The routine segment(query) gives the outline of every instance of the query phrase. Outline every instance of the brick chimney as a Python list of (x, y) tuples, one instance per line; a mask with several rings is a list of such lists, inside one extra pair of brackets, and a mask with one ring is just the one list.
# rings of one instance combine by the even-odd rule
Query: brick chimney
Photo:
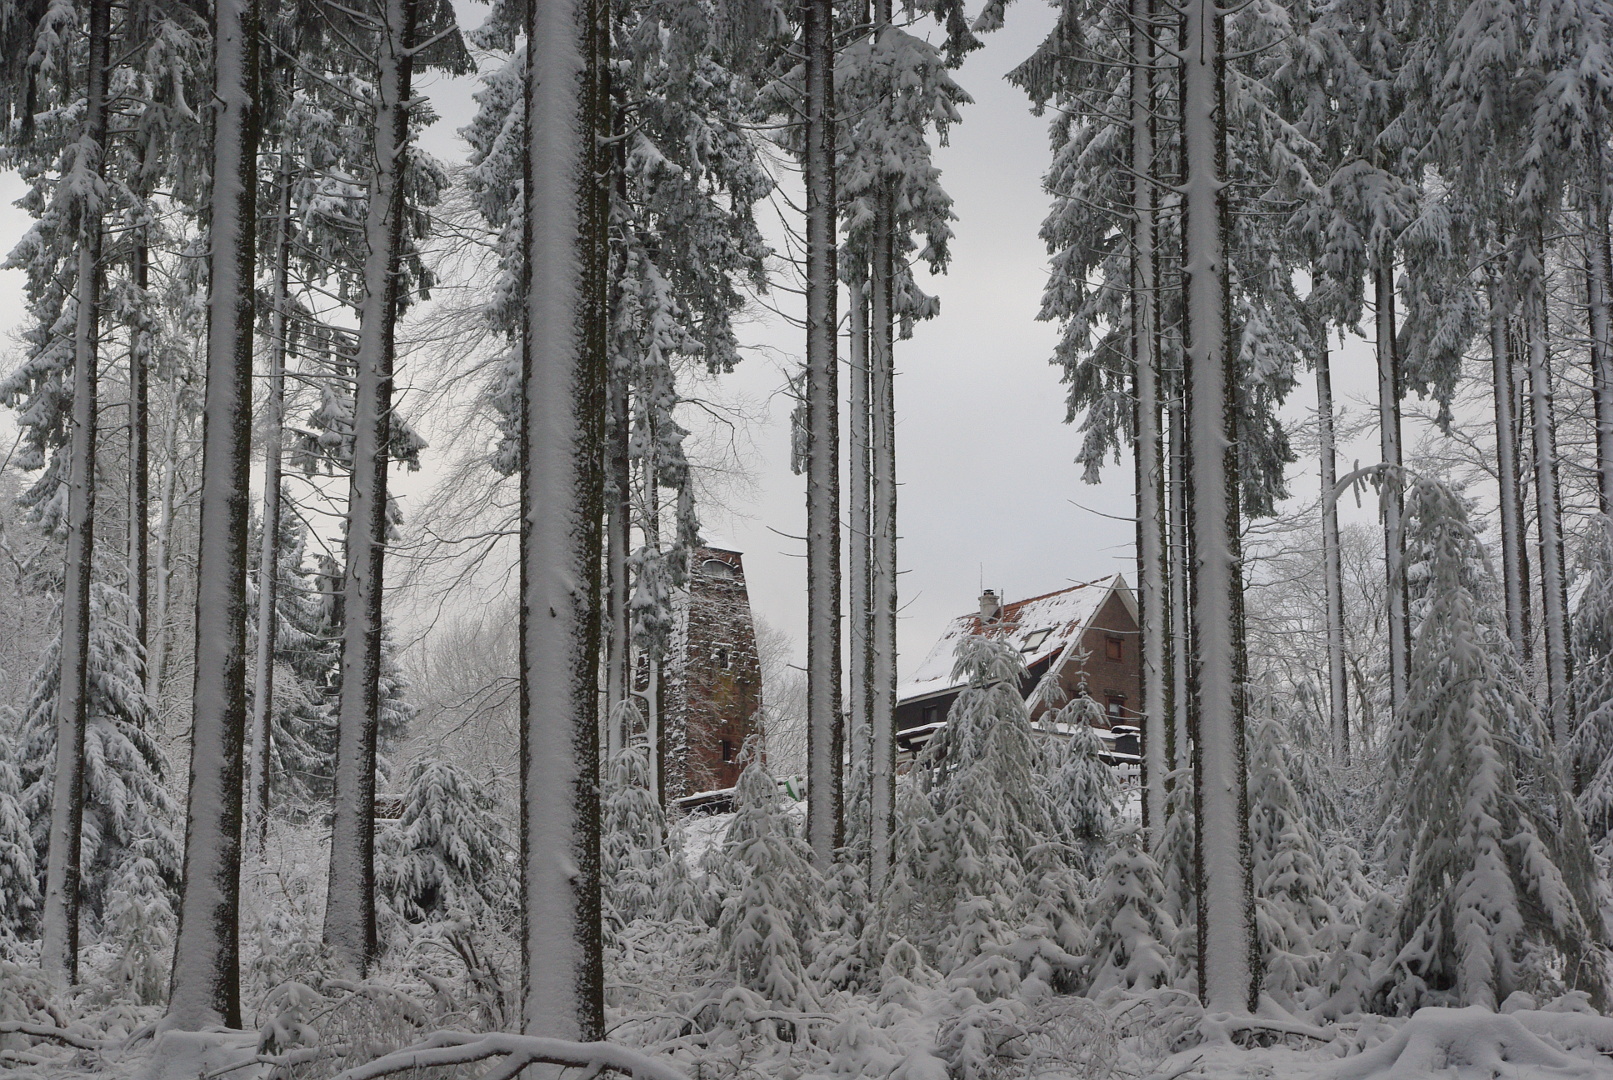
[(998, 596), (993, 590), (987, 589), (981, 595), (979, 599), (979, 610), (981, 622), (988, 622), (994, 620), (1002, 609)]

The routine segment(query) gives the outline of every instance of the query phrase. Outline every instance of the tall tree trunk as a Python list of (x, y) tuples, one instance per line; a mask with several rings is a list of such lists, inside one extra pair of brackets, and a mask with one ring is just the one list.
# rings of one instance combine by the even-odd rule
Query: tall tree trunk
[(171, 604), (172, 560), (172, 538), (181, 465), (178, 450), (179, 429), (181, 425), (184, 377), (182, 371), (177, 365), (169, 372), (162, 442), (162, 471), (159, 489), (158, 519), (154, 541), (153, 562), (152, 631), (148, 633), (151, 652), (146, 672), (145, 689), (149, 698), (159, 703), (165, 679), (169, 649), (169, 617)]
[[(630, 439), (633, 364), (630, 357), (614, 346), (608, 359), (607, 396), (607, 440), (605, 569), (607, 600), (605, 616), (606, 684), (605, 690), (607, 751), (612, 756), (625, 745), (631, 733), (624, 730), (623, 707), (632, 692), (633, 675), (629, 567), (632, 521)], [(610, 186), (618, 205), (626, 206), (628, 197), (627, 138), (628, 103), (624, 83), (611, 80), (608, 70), (605, 76), (611, 117)], [(618, 308), (625, 256), (625, 243), (619, 244), (613, 232), (610, 273), (612, 310)]]
[(1531, 687), (1538, 687), (1534, 592), (1531, 586), (1534, 577), (1528, 543), (1528, 507), (1533, 489), (1532, 410), (1528, 383), (1527, 342), (1524, 317), (1508, 320), (1508, 350), (1512, 360), (1510, 374), (1510, 398), (1513, 414), (1512, 445), (1516, 448), (1519, 527), (1519, 544), (1517, 557), (1522, 601), (1520, 611), (1523, 642), (1522, 661)]
[(1183, 9), (1181, 33), (1183, 155), (1185, 168), (1183, 236), (1189, 508), (1194, 560), (1191, 601), (1194, 642), (1193, 745), (1199, 995), (1208, 1010), (1239, 1012), (1255, 1008), (1259, 989), (1259, 945), (1255, 934), (1248, 810), (1237, 427), (1236, 371), (1231, 347), (1226, 160), (1224, 12), (1213, 0), (1190, 0)]
[(1188, 527), (1186, 466), (1187, 462), (1186, 418), (1181, 373), (1177, 371), (1176, 379), (1166, 406), (1169, 435), (1169, 595), (1171, 635), (1170, 678), (1171, 711), (1167, 737), (1170, 748), (1170, 768), (1174, 770), (1186, 767), (1190, 760), (1191, 736), (1191, 686), (1192, 624), (1189, 601), (1191, 570), (1190, 532)]
[(527, 286), (524, 313), (521, 604), (521, 810), (523, 1030), (529, 1034), (587, 1041), (604, 1037), (599, 860), (598, 663), (600, 643), (600, 568), (607, 329), (606, 287), (608, 195), (597, 181), (600, 137), (609, 130), (603, 71), (608, 61), (608, 4), (603, 0), (527, 0), (527, 42), (524, 262)]
[(355, 362), (354, 443), (346, 528), (342, 643), (331, 851), (323, 939), (349, 965), (362, 974), (377, 951), (374, 902), (374, 805), (382, 637), (384, 553), (388, 523), (388, 479), (396, 321), (400, 297), (400, 264), (404, 240), (404, 172), (409, 151), (409, 119), (417, 0), (383, 0), (379, 44), (373, 175), (369, 188), (363, 294)]
[(629, 441), (630, 409), (628, 366), (624, 357), (611, 359), (607, 391), (608, 466), (606, 484), (606, 571), (607, 575), (606, 636), (606, 703), (607, 751), (612, 755), (622, 748), (629, 734), (623, 730), (622, 705), (627, 701), (631, 688), (628, 554), (630, 550), (631, 508)]
[[(134, 313), (130, 320), (128, 463), (129, 472), (127, 553), (130, 604), (138, 650), (142, 685), (148, 670), (148, 621), (150, 601), (149, 576), (150, 569), (149, 400), (150, 371), (154, 323), (152, 298), (150, 294), (150, 217), (155, 215), (150, 202), (154, 178), (152, 146), (136, 137), (134, 176), (130, 185), (136, 201), (133, 248), (131, 266), (134, 291)], [(129, 15), (129, 39), (141, 42), (150, 32), (150, 6), (141, 5)]]
[(107, 129), (107, 88), (110, 23), (110, 0), (93, 0), (90, 5), (84, 129), (78, 141), (73, 171), (81, 195), (78, 207), (77, 309), (74, 339), (71, 435), (68, 450), (68, 515), (58, 687), (55, 714), (55, 761), (45, 888), (41, 918), (40, 965), (49, 978), (63, 985), (76, 981), (79, 920), (80, 860), (83, 806), (85, 728), (88, 709), (91, 606), (90, 598), (94, 544), (96, 429), (102, 233), (102, 190)]
[(1397, 717), (1405, 701), (1408, 686), (1410, 644), (1407, 587), (1404, 564), (1404, 542), (1401, 413), (1400, 404), (1401, 384), (1400, 363), (1396, 342), (1395, 296), (1392, 253), (1384, 250), (1373, 270), (1376, 310), (1376, 352), (1378, 364), (1379, 420), (1382, 461), (1387, 466), (1380, 483), (1380, 508), (1385, 538), (1386, 603), (1390, 660), (1390, 712)]
[(1334, 756), (1339, 762), (1348, 761), (1351, 752), (1350, 741), (1347, 674), (1345, 665), (1342, 565), (1336, 487), (1337, 481), (1335, 428), (1329, 352), (1325, 326), (1318, 326), (1314, 334), (1320, 469), (1322, 500), (1322, 540), (1324, 563), (1328, 656), (1329, 717)]
[(1165, 824), (1168, 773), (1172, 769), (1166, 711), (1168, 596), (1166, 557), (1162, 413), (1158, 340), (1156, 248), (1153, 71), (1155, 46), (1153, 0), (1130, 0), (1130, 160), (1132, 179), (1130, 335), (1134, 368), (1136, 543), (1141, 679), (1141, 699), (1138, 704), (1143, 730), (1143, 823), (1153, 839)]
[[(895, 321), (895, 202), (894, 181), (887, 179), (880, 201), (874, 239), (870, 347), (871, 462), (872, 466), (872, 605), (871, 754), (871, 883), (876, 897), (887, 885), (894, 857), (896, 754), (895, 710), (897, 682), (897, 504), (895, 442), (894, 359)], [(880, 33), (889, 32), (890, 0), (878, 0)]]
[(257, 629), (247, 812), (248, 840), (261, 860), (264, 854), (270, 798), (271, 734), (274, 700), (274, 657), (277, 645), (278, 541), (281, 520), (284, 425), (284, 370), (288, 349), (288, 304), (291, 243), (291, 200), (292, 154), (285, 146), (280, 151), (278, 201), (274, 240), (274, 278), (272, 290), (268, 350), (269, 365), (264, 440), (264, 489), (259, 556)]
[(1501, 305), (1499, 284), (1493, 280), (1487, 283), (1492, 360), (1492, 378), (1497, 446), (1498, 503), (1502, 551), (1502, 577), (1508, 635), (1519, 657), (1527, 656), (1528, 623), (1527, 572), (1524, 565), (1525, 537), (1522, 501), (1520, 493), (1512, 360), (1508, 319)]
[[(651, 635), (644, 648), (646, 741), (648, 750), (650, 783), (657, 803), (664, 812), (667, 806), (665, 769), (666, 751), (666, 734), (664, 722), (664, 682), (661, 668), (665, 646), (660, 635)], [(659, 480), (657, 469), (658, 445), (655, 419), (652, 410), (646, 419), (647, 436), (642, 461), (643, 469), (642, 480), (645, 511), (642, 526), (644, 546), (653, 559), (659, 558), (661, 539)]]
[[(1555, 416), (1549, 352), (1547, 299), (1543, 272), (1523, 299), (1529, 352), (1529, 376), (1537, 513), (1548, 712), (1552, 736), (1561, 741), (1569, 736), (1574, 715), (1571, 678), (1572, 674), (1568, 619), (1567, 588), (1555, 435)], [(1538, 239), (1531, 256), (1535, 265), (1544, 269)]]
[(258, 0), (214, 0), (214, 108), (207, 351), (196, 602), (192, 739), (185, 851), (167, 1026), (183, 1030), (240, 1026), (238, 916), (245, 705), (246, 596), (255, 251), (256, 156), (259, 136), (257, 44), (261, 25)]
[(844, 731), (841, 696), (838, 450), (837, 332), (833, 8), (832, 0), (802, 0), (805, 90), (806, 308), (808, 646), (807, 650), (808, 782), (807, 840), (819, 869), (828, 870), (843, 839), (842, 764)]
[(872, 536), (872, 484), (870, 393), (870, 329), (867, 281), (854, 279), (848, 289), (849, 317), (848, 370), (850, 376), (848, 438), (848, 491), (850, 549), (848, 553), (848, 644), (850, 655), (848, 667), (848, 727), (853, 767), (870, 764), (859, 759), (870, 752), (873, 679)]
[(133, 258), (133, 274), (138, 310), (132, 324), (129, 363), (129, 508), (128, 557), (129, 594), (140, 658), (142, 680), (145, 674), (148, 638), (150, 549), (149, 511), (150, 501), (149, 470), (149, 385), (152, 327), (148, 299), (150, 260), (149, 248), (143, 225)]
[(1605, 514), (1613, 510), (1613, 291), (1613, 247), (1610, 243), (1604, 150), (1599, 136), (1593, 141), (1597, 149), (1587, 183), (1589, 190), (1584, 202), (1584, 217), (1590, 358), (1596, 423), (1597, 474), (1600, 509)]

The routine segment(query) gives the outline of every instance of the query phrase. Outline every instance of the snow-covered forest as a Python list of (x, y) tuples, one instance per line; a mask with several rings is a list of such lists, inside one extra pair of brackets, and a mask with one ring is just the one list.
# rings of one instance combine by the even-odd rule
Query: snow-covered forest
[[(0, 354), (0, 1078), (591, 1077), (606, 1070), (646, 1080), (1613, 1077), (1613, 6), (1595, 0), (1027, 0), (5, 0), (0, 3), (0, 163), (28, 224), (2, 239), (21, 313)], [(964, 219), (941, 167), (953, 129), (971, 123), (970, 64), (1037, 19), (1006, 80), (1049, 137), (1038, 159), (1004, 164), (1041, 177), (1043, 396), (1061, 395), (1069, 426), (1035, 434), (1115, 498), (1132, 624), (1107, 658), (1136, 664), (1138, 694), (1119, 701), (1028, 662), (995, 599), (958, 625), (949, 704), (920, 740), (899, 719), (913, 502), (908, 393), (923, 382), (922, 326), (939, 321)], [(738, 556), (712, 535), (755, 483), (730, 382), (764, 362), (782, 368), (792, 500), (805, 510), (784, 579), (753, 561), (752, 586), (800, 596), (798, 624), (752, 623)], [(733, 786), (697, 791), (691, 617), (701, 574), (718, 575), (748, 644), (701, 659), (722, 686), (760, 680), (719, 752)], [(999, 356), (974, 357), (967, 394), (997, 395)], [(987, 431), (954, 435), (1004, 477)], [(1039, 520), (1003, 506), (1003, 533)]]

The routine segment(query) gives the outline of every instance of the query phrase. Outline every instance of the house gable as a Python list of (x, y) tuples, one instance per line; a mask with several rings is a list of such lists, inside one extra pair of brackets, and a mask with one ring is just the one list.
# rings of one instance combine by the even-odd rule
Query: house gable
[[(973, 613), (953, 619), (923, 663), (899, 691), (895, 718), (899, 739), (917, 745), (939, 726), (964, 685), (952, 678), (953, 654), (962, 637), (982, 634), (996, 637), (1019, 649), (1031, 674), (1022, 688), (1035, 718), (1080, 692), (1083, 684), (1111, 718), (1110, 724), (1135, 724), (1141, 690), (1135, 602), (1123, 578), (1119, 575), (1001, 606), (996, 618), (985, 620)], [(1058, 672), (1052, 681), (1043, 681), (1049, 670)], [(1110, 654), (1117, 642), (1119, 660)]]

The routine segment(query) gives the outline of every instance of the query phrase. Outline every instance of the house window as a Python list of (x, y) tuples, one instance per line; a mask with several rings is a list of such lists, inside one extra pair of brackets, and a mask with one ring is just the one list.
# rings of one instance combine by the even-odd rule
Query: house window
[(1020, 651), (1024, 653), (1033, 653), (1042, 646), (1051, 634), (1051, 629), (1041, 629), (1032, 632), (1026, 636)]
[(925, 724), (931, 724), (938, 723), (941, 718), (941, 714), (940, 705), (925, 705), (922, 710), (922, 722)]
[(717, 664), (720, 669), (725, 670), (730, 670), (730, 658), (729, 651), (725, 648), (719, 648), (717, 651)]
[(1122, 695), (1110, 693), (1107, 697), (1107, 703), (1106, 712), (1111, 724), (1123, 721), (1125, 717), (1125, 708), (1126, 698)]
[(1108, 637), (1106, 642), (1107, 650), (1107, 658), (1111, 661), (1122, 661), (1124, 658), (1124, 644), (1123, 639), (1116, 637)]
[(722, 760), (726, 763), (731, 763), (734, 759), (734, 745), (732, 741), (728, 739), (721, 740)]
[(705, 576), (717, 579), (731, 580), (736, 577), (734, 568), (728, 562), (718, 559), (707, 559), (701, 565), (701, 570)]

